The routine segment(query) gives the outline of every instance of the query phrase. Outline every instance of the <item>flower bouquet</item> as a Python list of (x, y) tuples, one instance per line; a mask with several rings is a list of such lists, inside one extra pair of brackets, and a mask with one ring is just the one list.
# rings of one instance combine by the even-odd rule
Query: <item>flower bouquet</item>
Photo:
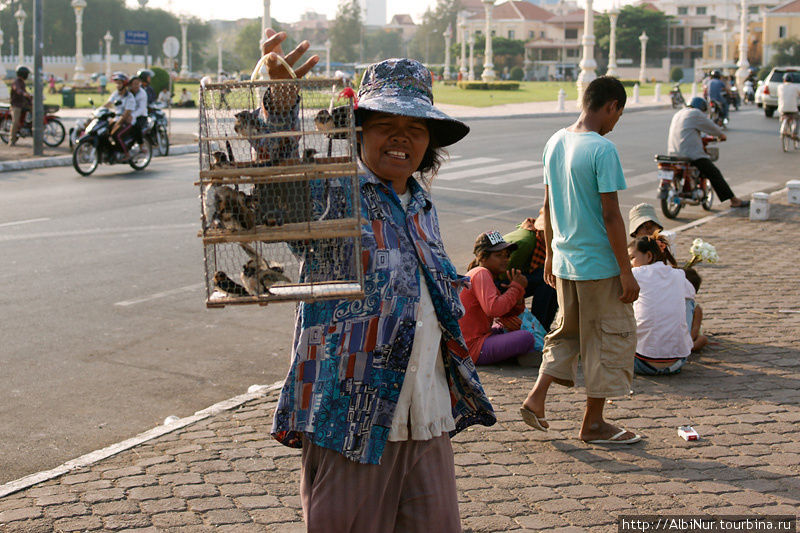
[(694, 240), (690, 249), (692, 256), (690, 260), (686, 264), (683, 268), (688, 268), (702, 261), (705, 261), (709, 263), (716, 263), (719, 259), (718, 255), (714, 246), (698, 238)]

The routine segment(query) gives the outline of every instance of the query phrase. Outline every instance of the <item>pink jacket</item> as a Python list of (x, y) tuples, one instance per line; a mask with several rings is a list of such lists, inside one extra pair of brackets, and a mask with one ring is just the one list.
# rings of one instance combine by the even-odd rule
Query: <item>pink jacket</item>
[(516, 282), (511, 283), (505, 293), (501, 294), (495, 285), (492, 274), (487, 268), (477, 266), (465, 274), (470, 278), (471, 288), (460, 291), (460, 299), (465, 309), (465, 315), (458, 321), (473, 361), (477, 361), (484, 341), (491, 333), (491, 329), (494, 318), (519, 315), (524, 309), (524, 288)]

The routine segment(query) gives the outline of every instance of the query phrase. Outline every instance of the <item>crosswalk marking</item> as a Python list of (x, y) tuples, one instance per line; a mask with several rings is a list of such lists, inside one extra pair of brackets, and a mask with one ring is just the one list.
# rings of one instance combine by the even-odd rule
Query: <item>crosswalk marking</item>
[(482, 183), (494, 185), (509, 183), (524, 180), (534, 180), (543, 176), (543, 168), (532, 168), (514, 173), (502, 174), (498, 176), (474, 180), (474, 183)]
[(483, 167), (455, 172), (445, 172), (437, 177), (438, 180), (454, 180), (490, 174), (495, 174), (507, 170), (512, 170), (531, 166), (536, 164), (535, 162), (522, 160), (524, 161), (519, 161), (511, 162), (499, 165), (494, 165), (487, 167)]
[(442, 166), (441, 172), (446, 172), (450, 170), (463, 167), (479, 165), (487, 163), (492, 163), (500, 160), (496, 158), (482, 157), (477, 157), (475, 158), (470, 158), (461, 160), (454, 163), (447, 163)]
[[(525, 186), (525, 188), (532, 189), (544, 189), (544, 182), (540, 180), (536, 183), (530, 184)], [(542, 170), (535, 175), (540, 179), (543, 175), (543, 168)], [(632, 169), (623, 168), (623, 173), (627, 173)], [(625, 180), (629, 183), (631, 181)]]
[(651, 171), (646, 173), (640, 174), (626, 179), (627, 188), (631, 189), (638, 186), (643, 184), (647, 184), (655, 186), (657, 185), (657, 171)]

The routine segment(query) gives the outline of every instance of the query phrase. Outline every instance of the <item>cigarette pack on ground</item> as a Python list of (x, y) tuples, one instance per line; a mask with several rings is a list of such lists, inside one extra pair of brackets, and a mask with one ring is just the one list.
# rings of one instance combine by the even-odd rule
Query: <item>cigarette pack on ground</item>
[(688, 426), (682, 426), (678, 427), (678, 435), (682, 438), (687, 441), (694, 441), (699, 440), (699, 434), (695, 431), (693, 427), (686, 425)]

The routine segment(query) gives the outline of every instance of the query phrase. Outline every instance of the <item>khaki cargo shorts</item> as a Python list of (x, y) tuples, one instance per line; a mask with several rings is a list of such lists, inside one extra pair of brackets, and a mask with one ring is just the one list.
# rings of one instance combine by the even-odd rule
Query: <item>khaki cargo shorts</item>
[(636, 324), (632, 304), (624, 304), (618, 299), (623, 290), (618, 276), (601, 280), (575, 281), (556, 278), (556, 285), (559, 310), (554, 329), (545, 338), (540, 374), (546, 374), (553, 377), (555, 382), (570, 387), (574, 386), (579, 357), (581, 357), (587, 397), (602, 398), (628, 395), (632, 381), (634, 357), (636, 346)]

